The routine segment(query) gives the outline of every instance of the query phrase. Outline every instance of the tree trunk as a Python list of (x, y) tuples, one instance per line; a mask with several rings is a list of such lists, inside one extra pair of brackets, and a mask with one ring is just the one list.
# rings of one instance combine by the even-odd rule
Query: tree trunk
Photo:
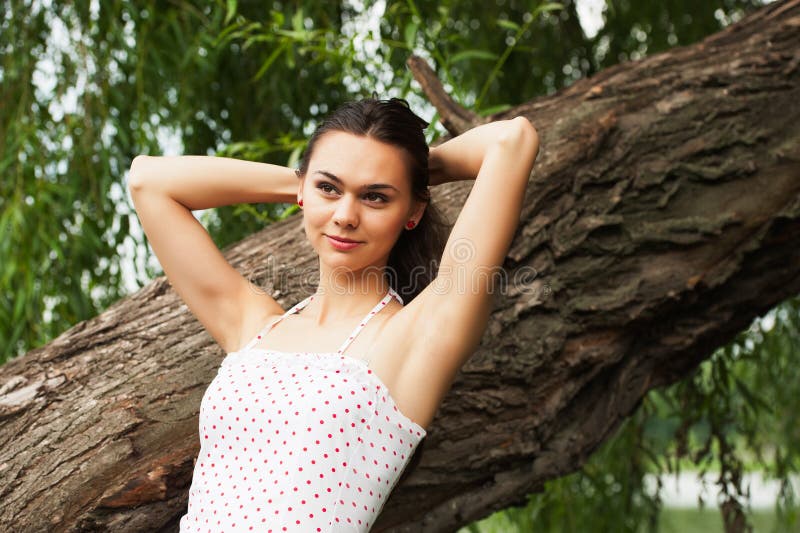
[[(800, 290), (800, 35), (800, 0), (773, 3), (704, 42), (611, 68), (553, 95), (534, 100), (496, 119), (523, 113), (540, 131), (542, 149), (528, 188), (521, 223), (505, 264), (508, 276), (479, 349), (459, 373), (410, 469), (391, 497), (373, 531), (449, 531), (520, 501), (548, 480), (575, 471), (636, 407), (648, 390), (682, 378), (758, 316)], [(162, 277), (95, 318), (78, 324), (50, 343), (0, 368), (0, 500), (0, 529), (14, 531), (174, 531), (185, 510), (193, 463), (199, 450), (198, 415), (201, 398), (224, 355)], [(317, 266), (297, 215), (226, 249), (226, 259), (288, 306), (310, 293), (300, 290), (302, 270)], [(434, 188), (434, 199), (454, 220), (472, 184), (461, 182)]]

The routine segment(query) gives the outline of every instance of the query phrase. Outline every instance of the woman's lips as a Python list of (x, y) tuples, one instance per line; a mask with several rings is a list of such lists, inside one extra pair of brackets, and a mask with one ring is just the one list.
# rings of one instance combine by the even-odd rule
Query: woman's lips
[(328, 235), (325, 235), (327, 240), (330, 242), (333, 247), (339, 250), (350, 250), (362, 244), (361, 242), (347, 242), (341, 241), (332, 237)]

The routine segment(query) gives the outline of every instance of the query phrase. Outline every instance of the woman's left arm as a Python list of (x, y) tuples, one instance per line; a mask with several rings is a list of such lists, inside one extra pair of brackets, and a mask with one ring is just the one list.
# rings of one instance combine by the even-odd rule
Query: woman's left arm
[(414, 349), (425, 353), (423, 359), (433, 362), (440, 377), (454, 375), (481, 341), (492, 308), (494, 291), (509, 280), (497, 280), (507, 274), (502, 267), (518, 225), (526, 188), (539, 148), (538, 133), (524, 116), (478, 126), (432, 149), (429, 158), (429, 168), (438, 183), (455, 180), (476, 179), (473, 187), (454, 225), (445, 247), (436, 278), (405, 307), (414, 319), (415, 330), (422, 333)]
[(452, 181), (476, 179), (487, 151), (493, 143), (503, 137), (520, 136), (519, 141), (526, 142), (532, 149), (530, 167), (538, 153), (538, 135), (533, 125), (524, 117), (520, 116), (509, 120), (503, 120), (481, 125), (469, 130), (462, 134), (430, 149), (429, 160), (430, 186), (435, 186)]

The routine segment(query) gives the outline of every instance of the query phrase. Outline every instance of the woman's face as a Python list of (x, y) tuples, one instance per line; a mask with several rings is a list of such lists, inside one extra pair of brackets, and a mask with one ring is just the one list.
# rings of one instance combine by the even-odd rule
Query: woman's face
[[(425, 204), (412, 201), (411, 185), (407, 163), (402, 149), (370, 138), (339, 131), (330, 131), (318, 138), (310, 159), (306, 175), (302, 176), (299, 195), (303, 201), (304, 231), (323, 263), (330, 267), (356, 271), (372, 266), (379, 268), (386, 264), (390, 252), (408, 220), (418, 222)], [(358, 241), (355, 245), (337, 245), (333, 236)]]

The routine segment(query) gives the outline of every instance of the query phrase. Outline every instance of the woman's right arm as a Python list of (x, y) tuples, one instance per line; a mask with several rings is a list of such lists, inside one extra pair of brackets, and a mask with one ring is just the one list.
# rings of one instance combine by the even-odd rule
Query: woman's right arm
[(298, 179), (293, 169), (277, 165), (211, 156), (187, 156), (157, 157), (140, 155), (133, 159), (129, 179), (130, 186), (143, 185), (166, 194), (186, 207), (193, 210), (243, 203), (294, 203), (297, 199)]
[(137, 156), (131, 165), (128, 186), (135, 209), (148, 240), (172, 286), (198, 320), (221, 347), (227, 352), (238, 350), (270, 316), (283, 313), (283, 309), (271, 296), (256, 288), (228, 263), (207, 232), (190, 211), (240, 203), (295, 203), (300, 182), (293, 169), (276, 165), (209, 156), (187, 156), (165, 157)]

